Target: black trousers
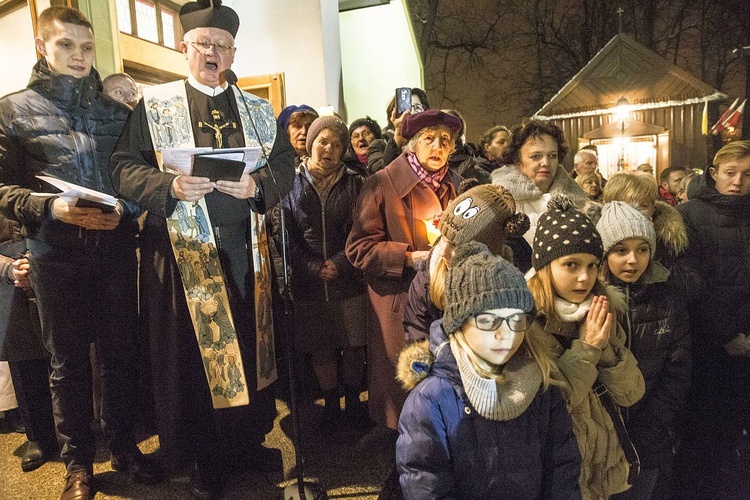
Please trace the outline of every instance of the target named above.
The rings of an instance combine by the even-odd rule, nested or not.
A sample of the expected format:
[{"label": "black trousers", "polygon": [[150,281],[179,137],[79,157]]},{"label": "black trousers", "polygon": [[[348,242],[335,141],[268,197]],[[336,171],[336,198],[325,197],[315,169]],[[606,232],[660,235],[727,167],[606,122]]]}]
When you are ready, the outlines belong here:
[{"label": "black trousers", "polygon": [[26,430],[27,439],[38,443],[46,451],[50,451],[56,448],[56,439],[52,407],[49,378],[50,374],[50,361],[47,357],[43,358],[18,361],[8,361],[20,414]]},{"label": "black trousers", "polygon": [[38,301],[45,344],[51,355],[51,390],[56,428],[62,447],[61,455],[69,472],[81,469],[91,470],[95,453],[95,439],[89,423],[93,420],[91,370],[89,351],[90,343],[95,342],[102,385],[101,427],[110,450],[115,453],[129,450],[135,446],[133,432],[137,382],[136,335],[137,327],[137,269],[134,239],[124,238],[120,242],[115,238],[99,239],[89,234],[85,244],[77,248],[55,247],[37,240],[28,240],[31,281]]}]

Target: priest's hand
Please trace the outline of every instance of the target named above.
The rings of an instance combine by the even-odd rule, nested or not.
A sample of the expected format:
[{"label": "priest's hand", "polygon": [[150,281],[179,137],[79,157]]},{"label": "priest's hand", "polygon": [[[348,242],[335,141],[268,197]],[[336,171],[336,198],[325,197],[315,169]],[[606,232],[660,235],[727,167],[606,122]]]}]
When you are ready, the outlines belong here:
[{"label": "priest's hand", "polygon": [[119,224],[121,215],[116,211],[109,213],[104,213],[98,208],[88,208],[78,207],[69,204],[57,196],[52,203],[51,208],[51,214],[53,218],[62,222],[82,227],[91,230],[110,230],[115,229]]},{"label": "priest's hand", "polygon": [[216,189],[221,192],[239,199],[245,199],[255,197],[256,193],[256,183],[250,176],[248,173],[244,173],[239,181],[220,180],[216,182]]},{"label": "priest's hand", "polygon": [[203,177],[198,177],[186,175],[179,175],[173,181],[170,194],[175,198],[183,201],[194,202],[202,198],[207,194],[213,191],[213,187],[209,178]]}]

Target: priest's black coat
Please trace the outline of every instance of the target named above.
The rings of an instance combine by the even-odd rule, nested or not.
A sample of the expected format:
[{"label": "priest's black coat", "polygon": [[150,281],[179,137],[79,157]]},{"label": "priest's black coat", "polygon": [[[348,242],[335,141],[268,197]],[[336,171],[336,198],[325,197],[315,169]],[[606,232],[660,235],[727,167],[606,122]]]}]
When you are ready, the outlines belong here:
[{"label": "priest's black coat", "polygon": [[[203,365],[166,226],[166,219],[175,208],[177,201],[169,195],[174,175],[159,171],[150,136],[143,99],[131,115],[110,162],[110,174],[114,187],[122,197],[133,201],[148,212],[141,238],[141,312],[147,325],[152,379],[161,452],[167,466],[173,471],[194,461],[222,464],[231,456],[238,457],[262,441],[271,428],[276,413],[272,388],[256,391],[254,284],[249,218],[251,209],[263,213],[275,205],[292,187],[294,180],[294,151],[283,133],[278,129],[268,166],[251,174],[258,187],[258,196],[248,200],[239,200],[216,191],[205,196],[212,225],[219,228],[217,242],[249,388],[250,404],[239,408],[213,410]],[[200,131],[198,121],[207,121],[212,109],[218,109],[230,120],[239,123],[237,104],[230,90],[212,98],[196,90],[186,83],[189,108],[196,146],[215,146],[213,132]],[[244,147],[244,137],[239,127],[224,138],[224,147]],[[277,187],[271,175],[271,168],[276,176]]]}]

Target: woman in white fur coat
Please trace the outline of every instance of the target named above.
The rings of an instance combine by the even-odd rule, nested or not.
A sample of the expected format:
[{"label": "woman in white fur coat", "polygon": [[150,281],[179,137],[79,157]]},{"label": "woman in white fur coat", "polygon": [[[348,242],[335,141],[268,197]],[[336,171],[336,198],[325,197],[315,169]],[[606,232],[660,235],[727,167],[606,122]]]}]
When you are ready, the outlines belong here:
[{"label": "woman in white fur coat", "polygon": [[539,217],[547,208],[547,203],[553,195],[560,193],[565,195],[579,208],[583,207],[588,198],[574,180],[570,178],[561,164],[568,150],[562,130],[557,126],[536,121],[532,121],[523,126],[515,126],[512,131],[512,141],[505,153],[504,158],[506,165],[492,172],[492,184],[501,185],[512,194],[516,202],[516,211],[527,213],[532,227],[523,235],[527,242],[532,245]]}]

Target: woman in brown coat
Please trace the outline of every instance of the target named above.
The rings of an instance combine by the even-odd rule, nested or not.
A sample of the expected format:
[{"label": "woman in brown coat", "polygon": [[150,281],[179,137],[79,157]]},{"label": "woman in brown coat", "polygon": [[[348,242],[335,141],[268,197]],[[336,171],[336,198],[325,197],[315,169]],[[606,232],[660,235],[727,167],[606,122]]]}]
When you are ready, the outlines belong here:
[{"label": "woman in brown coat", "polygon": [[427,110],[421,113],[410,115],[404,120],[402,135],[409,140],[401,155],[384,169],[367,178],[359,198],[354,223],[347,242],[346,255],[355,267],[366,273],[369,297],[372,308],[368,326],[369,410],[372,419],[393,429],[397,429],[398,419],[406,394],[395,379],[398,356],[404,344],[404,331],[402,323],[405,301],[414,272],[414,261],[427,257],[430,245],[428,230],[436,229],[431,223],[456,195],[456,189],[461,178],[447,167],[448,158],[455,148],[455,138],[462,125],[457,117],[436,110]]}]

